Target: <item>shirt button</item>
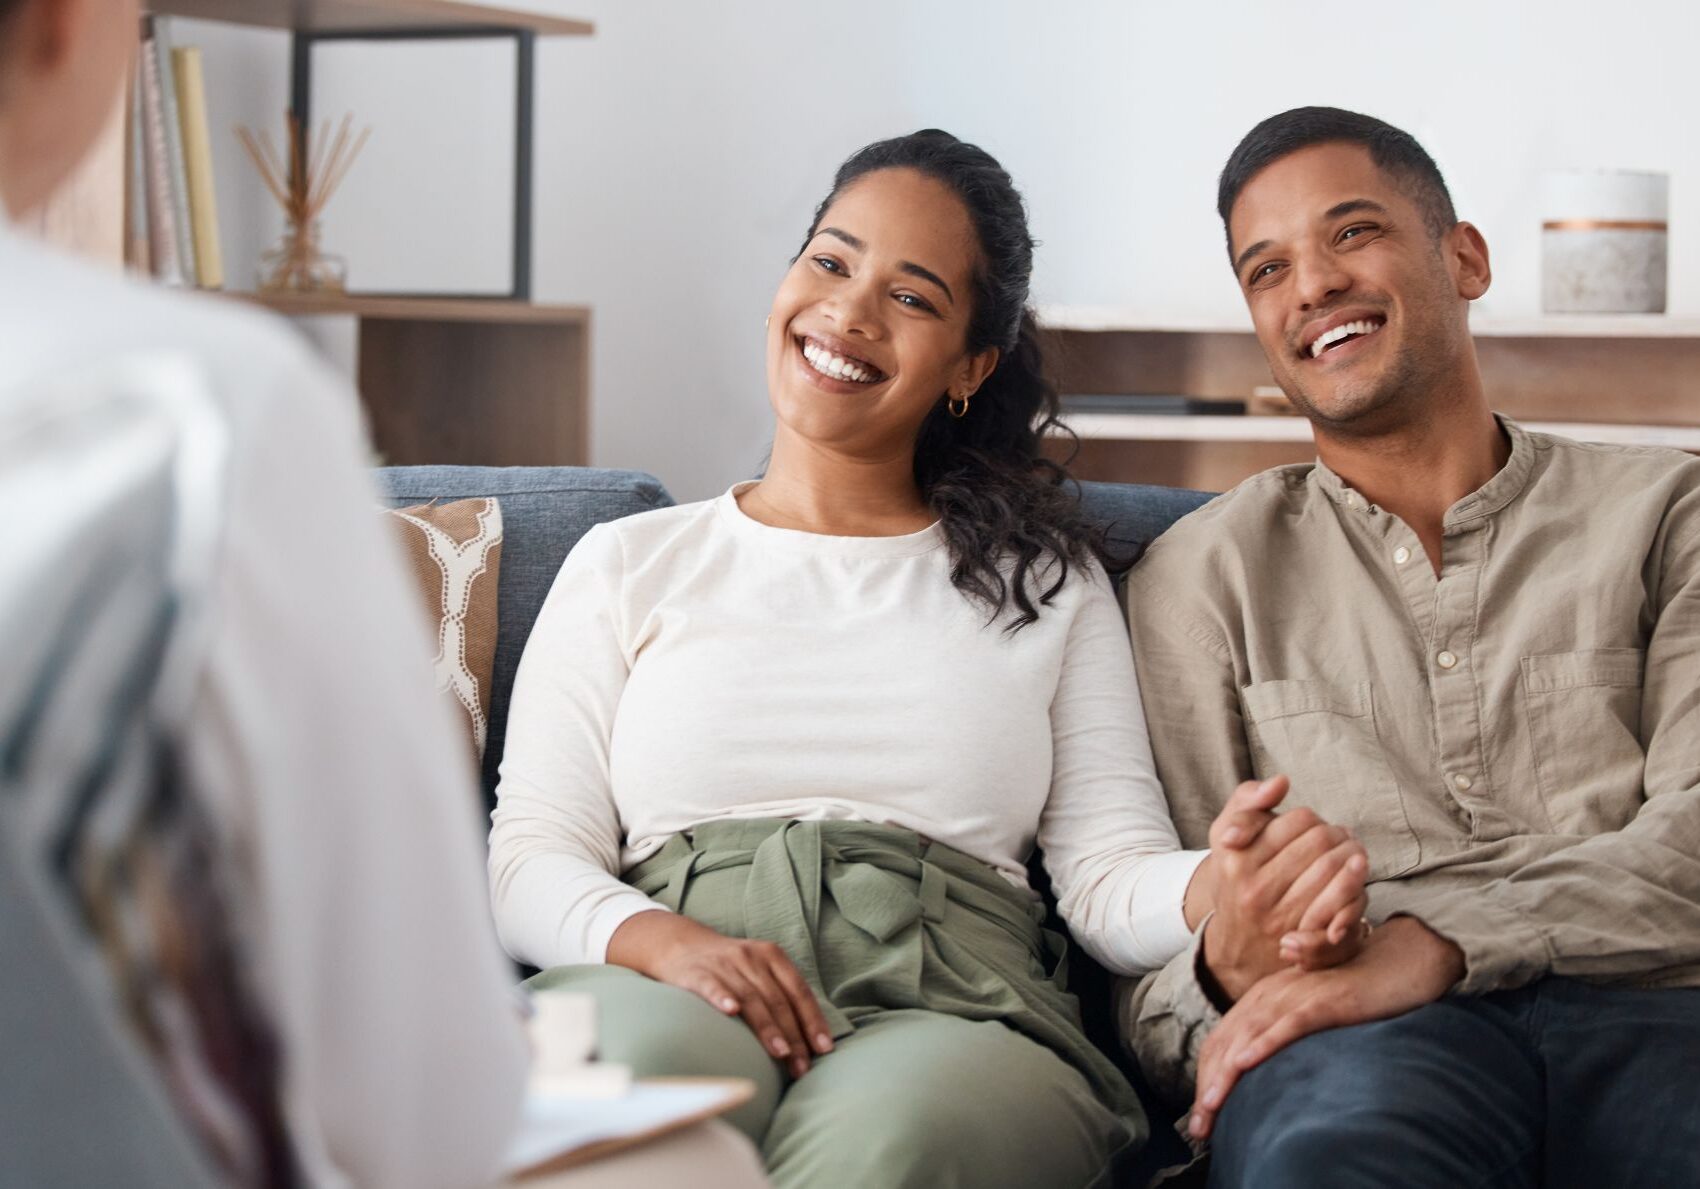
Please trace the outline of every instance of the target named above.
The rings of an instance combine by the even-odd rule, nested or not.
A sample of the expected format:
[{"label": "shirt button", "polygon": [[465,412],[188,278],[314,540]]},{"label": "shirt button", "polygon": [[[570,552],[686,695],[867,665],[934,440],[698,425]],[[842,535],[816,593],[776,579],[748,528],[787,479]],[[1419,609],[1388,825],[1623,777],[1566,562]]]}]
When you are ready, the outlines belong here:
[{"label": "shirt button", "polygon": [[1402,565],[1409,561],[1411,555],[1410,551],[1407,547],[1401,546],[1393,552],[1393,559],[1397,565]]},{"label": "shirt button", "polygon": [[1473,784],[1472,780],[1467,774],[1455,774],[1452,778],[1452,782],[1455,788],[1461,792],[1467,792],[1472,788]]},{"label": "shirt button", "polygon": [[1436,660],[1439,666],[1443,669],[1450,670],[1458,663],[1458,657],[1450,651],[1443,650],[1437,655]]}]

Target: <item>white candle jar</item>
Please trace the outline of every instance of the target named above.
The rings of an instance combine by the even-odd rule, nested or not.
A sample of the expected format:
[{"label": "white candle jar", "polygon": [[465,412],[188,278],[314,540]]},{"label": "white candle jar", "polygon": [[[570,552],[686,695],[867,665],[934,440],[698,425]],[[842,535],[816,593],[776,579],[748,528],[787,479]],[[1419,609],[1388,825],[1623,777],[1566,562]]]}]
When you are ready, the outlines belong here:
[{"label": "white candle jar", "polygon": [[532,1015],[529,1029],[532,1043],[534,1072],[547,1075],[569,1075],[580,1071],[594,1055],[597,1041],[597,1005],[594,996],[583,992],[543,991],[531,995]]},{"label": "white candle jar", "polygon": [[1544,178],[1542,274],[1543,308],[1547,313],[1663,313],[1666,308],[1668,212],[1668,175],[1661,173],[1602,171],[1553,171]]}]

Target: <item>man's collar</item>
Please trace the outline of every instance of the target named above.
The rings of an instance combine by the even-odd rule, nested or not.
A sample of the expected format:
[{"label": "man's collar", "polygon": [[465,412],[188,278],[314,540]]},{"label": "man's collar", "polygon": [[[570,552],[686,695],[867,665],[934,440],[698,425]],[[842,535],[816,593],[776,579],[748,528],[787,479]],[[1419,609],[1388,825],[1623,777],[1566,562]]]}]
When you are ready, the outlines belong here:
[{"label": "man's collar", "polygon": [[1535,468],[1539,446],[1521,426],[1499,414],[1493,414],[1510,441],[1510,453],[1504,466],[1482,486],[1453,505],[1444,521],[1445,527],[1450,528],[1493,515],[1523,492]]},{"label": "man's collar", "polygon": [[[1510,453],[1504,466],[1479,488],[1456,502],[1448,511],[1444,519],[1444,526],[1450,529],[1494,514],[1519,495],[1526,487],[1535,465],[1538,445],[1520,425],[1496,412],[1493,416],[1510,441]],[[1371,507],[1365,499],[1319,458],[1311,474],[1312,482],[1335,503],[1360,511]]]}]

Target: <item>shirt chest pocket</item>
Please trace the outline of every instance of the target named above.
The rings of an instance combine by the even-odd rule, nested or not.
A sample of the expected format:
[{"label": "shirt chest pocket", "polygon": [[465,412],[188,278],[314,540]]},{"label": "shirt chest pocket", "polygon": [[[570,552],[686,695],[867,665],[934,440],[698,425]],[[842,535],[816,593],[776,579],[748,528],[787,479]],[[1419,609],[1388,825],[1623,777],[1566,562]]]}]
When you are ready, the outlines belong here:
[{"label": "shirt chest pocket", "polygon": [[1240,690],[1253,762],[1259,778],[1286,773],[1293,785],[1284,806],[1308,806],[1329,822],[1351,829],[1368,851],[1370,879],[1385,879],[1412,869],[1420,859],[1420,846],[1408,820],[1401,791],[1384,754],[1376,728],[1372,687],[1366,683],[1333,683],[1305,680],[1260,682]]},{"label": "shirt chest pocket", "polygon": [[1644,753],[1639,737],[1644,653],[1631,647],[1526,656],[1520,661],[1536,783],[1552,827],[1561,833],[1590,835],[1619,830],[1636,814],[1643,800]]}]

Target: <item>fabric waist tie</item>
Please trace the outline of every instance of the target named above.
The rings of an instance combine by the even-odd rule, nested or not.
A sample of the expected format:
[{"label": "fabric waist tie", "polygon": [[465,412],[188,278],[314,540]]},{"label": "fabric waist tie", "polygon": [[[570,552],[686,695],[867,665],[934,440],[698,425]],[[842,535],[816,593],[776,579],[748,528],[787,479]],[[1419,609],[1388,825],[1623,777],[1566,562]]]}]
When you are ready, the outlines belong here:
[{"label": "fabric waist tie", "polygon": [[731,933],[777,943],[811,987],[835,1039],[853,1032],[858,1022],[888,1011],[915,1009],[1004,1024],[1042,1044],[1079,1069],[1099,1096],[1143,1135],[1144,1117],[1128,1081],[1084,1035],[1077,1002],[1065,991],[1066,940],[1044,926],[1044,909],[1037,897],[1007,880],[990,865],[900,827],[853,822],[758,819],[710,822],[668,839],[659,852],[627,871],[625,880],[663,905]]},{"label": "fabric waist tie", "polygon": [[[747,934],[780,944],[815,992],[835,1038],[854,1027],[826,995],[817,948],[823,893],[831,898],[841,916],[875,941],[889,945],[916,921],[943,922],[947,900],[953,899],[980,917],[996,923],[1036,958],[1044,952],[1040,905],[981,862],[902,828],[853,822],[761,819],[710,823],[670,838],[660,851],[628,872],[625,880],[671,910],[681,912],[688,886],[699,876],[736,867],[750,867],[742,901]],[[921,933],[908,938],[917,978],[921,972]]]}]

